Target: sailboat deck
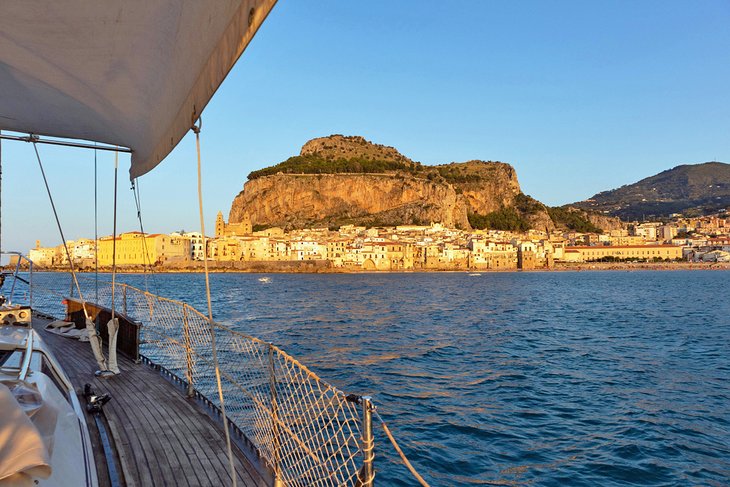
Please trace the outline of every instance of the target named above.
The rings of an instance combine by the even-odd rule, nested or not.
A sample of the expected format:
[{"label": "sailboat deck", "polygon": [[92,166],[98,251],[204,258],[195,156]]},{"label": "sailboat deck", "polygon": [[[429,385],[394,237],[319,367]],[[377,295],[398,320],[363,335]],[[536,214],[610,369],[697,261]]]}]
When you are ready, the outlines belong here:
[{"label": "sailboat deck", "polygon": [[[35,317],[33,324],[66,372],[77,391],[83,390],[84,384],[89,383],[97,394],[108,393],[113,399],[104,406],[110,434],[116,447],[118,467],[127,486],[169,485],[192,486],[215,486],[232,484],[223,428],[208,416],[196,402],[187,398],[180,390],[147,365],[138,364],[120,355],[119,360],[120,375],[107,379],[99,379],[94,376],[96,364],[89,344],[47,333],[43,329],[47,321]],[[268,484],[240,450],[234,444],[234,453],[238,485],[251,486],[264,486]],[[93,417],[87,416],[97,455],[100,485],[109,485],[104,457]]]}]

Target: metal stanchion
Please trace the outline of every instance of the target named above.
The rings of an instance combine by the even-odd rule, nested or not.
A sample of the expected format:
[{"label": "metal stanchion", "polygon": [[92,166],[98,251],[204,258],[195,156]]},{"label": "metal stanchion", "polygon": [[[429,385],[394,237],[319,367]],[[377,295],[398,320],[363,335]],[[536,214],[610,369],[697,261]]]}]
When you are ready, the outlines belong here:
[{"label": "metal stanchion", "polygon": [[[183,329],[185,345],[187,369],[186,373],[187,383],[187,395],[190,399],[194,396],[193,373],[193,367],[192,346],[190,337],[188,317],[187,307],[183,305]],[[126,301],[126,291],[124,295]]]},{"label": "metal stanchion", "polygon": [[375,474],[373,463],[375,455],[374,452],[374,440],[372,428],[372,413],[374,408],[372,404],[372,398],[369,396],[364,396],[361,398],[362,412],[362,449],[364,457],[360,478],[362,487],[373,487]]},{"label": "metal stanchion", "polygon": [[269,343],[269,365],[270,385],[271,401],[272,423],[272,437],[274,449],[274,487],[284,487],[284,483],[281,476],[279,431],[278,422],[278,409],[276,387],[276,376],[273,345]]},{"label": "metal stanchion", "polygon": [[33,262],[29,260],[28,259],[29,265],[29,305],[33,310]]}]

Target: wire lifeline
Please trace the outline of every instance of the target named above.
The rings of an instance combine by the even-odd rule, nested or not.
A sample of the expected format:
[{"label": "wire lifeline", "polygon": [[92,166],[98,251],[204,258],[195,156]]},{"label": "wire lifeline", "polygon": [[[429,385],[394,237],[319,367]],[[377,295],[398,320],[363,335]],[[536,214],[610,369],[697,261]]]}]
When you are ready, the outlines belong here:
[{"label": "wire lifeline", "polygon": [[199,125],[193,124],[191,128],[195,134],[196,139],[197,161],[197,175],[198,191],[199,213],[203,246],[204,252],[204,267],[208,313],[208,319],[210,327],[213,362],[216,374],[217,386],[223,419],[227,450],[231,473],[233,487],[237,487],[237,477],[234,463],[229,430],[222,387],[221,376],[216,347],[216,336],[213,321],[209,273],[207,258],[207,239],[205,234],[205,230],[203,206],[202,183],[200,136],[200,132],[202,125],[202,118],[198,118]]},{"label": "wire lifeline", "polygon": [[86,319],[89,320],[90,316],[87,309],[85,300],[82,294],[73,263],[66,241],[51,192],[44,170],[36,143],[34,140],[33,145],[39,166],[49,198],[57,225],[63,244],[68,261],[73,281],[79,294],[79,298],[81,302],[84,314]]},{"label": "wire lifeline", "polygon": [[377,411],[373,411],[375,415],[379,420],[386,434],[397,452],[408,469],[420,484],[424,487],[430,487],[426,480],[417,472],[398,445],[394,437],[385,422]]},{"label": "wire lifeline", "polygon": [[[355,456],[361,452],[353,441],[360,419],[346,403],[354,401],[333,386],[323,381],[293,358],[274,346],[277,368],[290,377],[278,383],[286,396],[292,395],[302,401],[306,409],[301,416],[293,417],[287,415],[277,418],[286,453],[282,457],[284,464],[291,466],[284,472],[292,485],[351,485],[348,479],[354,480],[358,474]],[[193,307],[177,300],[161,297],[131,286],[120,283],[131,298],[130,318],[145,322],[147,313],[154,309],[155,317],[145,324],[146,344],[170,351],[184,349],[192,354],[196,363],[213,370],[214,366],[210,353],[204,353],[200,347],[208,337],[205,333],[209,326],[208,318]],[[232,388],[227,390],[226,398],[230,403],[232,395],[240,401],[250,401],[261,418],[269,416],[269,402],[249,389],[245,377],[223,367],[220,374]],[[258,360],[262,357],[258,347],[270,348],[268,343],[234,330],[220,323],[214,323],[217,342],[221,343],[222,336],[236,337],[235,343],[242,344],[229,350],[234,361],[243,354]],[[262,458],[272,462],[268,421],[262,420],[253,426],[260,429],[250,437],[263,453]],[[187,342],[183,330],[167,328],[164,323],[184,321],[184,313],[188,315],[192,342]],[[154,359],[155,363],[168,368],[177,367],[176,354],[172,352],[163,354]],[[314,421],[326,429],[313,431],[296,428],[300,421]],[[230,423],[244,429],[242,424],[229,417]],[[307,379],[313,379],[318,383],[307,385]],[[337,419],[341,414],[347,415],[349,419]],[[254,347],[243,345],[243,340]],[[208,400],[215,401],[214,393]],[[355,425],[354,429],[350,427],[350,420]],[[210,384],[216,392],[215,384]],[[102,292],[108,300],[109,295]],[[280,366],[278,360],[284,360]]]}]

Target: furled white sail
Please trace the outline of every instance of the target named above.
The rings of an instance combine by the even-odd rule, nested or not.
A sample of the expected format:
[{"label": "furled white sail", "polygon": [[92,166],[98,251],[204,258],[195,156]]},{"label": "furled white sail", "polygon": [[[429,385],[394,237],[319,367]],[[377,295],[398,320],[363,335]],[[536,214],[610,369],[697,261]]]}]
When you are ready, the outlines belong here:
[{"label": "furled white sail", "polygon": [[124,0],[97,2],[82,0],[55,1],[47,0],[30,0],[21,2],[5,1],[0,7],[0,129],[34,134],[87,140],[123,146],[133,150],[130,176],[134,178],[149,171],[165,158],[190,128],[267,16],[276,0]]}]

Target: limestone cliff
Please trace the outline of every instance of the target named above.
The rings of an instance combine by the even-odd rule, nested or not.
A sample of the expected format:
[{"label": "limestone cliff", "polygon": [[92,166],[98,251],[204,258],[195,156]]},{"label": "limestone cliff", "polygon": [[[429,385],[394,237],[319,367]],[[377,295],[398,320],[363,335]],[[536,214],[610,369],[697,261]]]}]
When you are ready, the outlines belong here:
[{"label": "limestone cliff", "polygon": [[289,229],[319,226],[329,226],[350,223],[373,225],[397,225],[405,223],[426,224],[430,222],[442,222],[447,226],[468,228],[467,207],[451,186],[411,176],[384,174],[275,174],[246,182],[243,192],[234,199],[229,218],[233,222],[239,221],[246,212],[250,215],[252,223],[279,226]]},{"label": "limestone cliff", "polygon": [[[488,214],[515,207],[517,201],[522,195],[514,168],[508,164],[489,161],[472,161],[434,166],[425,166],[402,155],[395,148],[371,143],[363,138],[335,135],[311,140],[303,146],[300,154],[274,166],[252,172],[241,193],[234,199],[229,216],[230,223],[239,222],[247,213],[254,225],[280,226],[288,229],[321,226],[337,226],[350,223],[371,226],[441,223],[452,227],[470,229],[470,216]],[[538,227],[550,226],[550,219],[544,205],[537,203],[524,221],[535,221]]]},{"label": "limestone cliff", "polygon": [[627,224],[616,217],[609,216],[589,211],[590,212],[584,212],[588,221],[605,232],[609,232],[613,230],[627,229]]}]

